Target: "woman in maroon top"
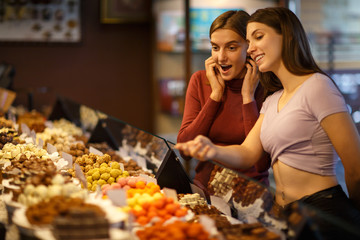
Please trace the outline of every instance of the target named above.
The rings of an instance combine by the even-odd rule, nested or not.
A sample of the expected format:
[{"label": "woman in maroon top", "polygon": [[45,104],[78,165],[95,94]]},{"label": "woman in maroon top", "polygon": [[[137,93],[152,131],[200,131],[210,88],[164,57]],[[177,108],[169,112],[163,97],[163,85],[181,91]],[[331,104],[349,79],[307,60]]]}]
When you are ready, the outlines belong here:
[{"label": "woman in maroon top", "polygon": [[[243,11],[227,11],[216,18],[212,24],[210,30],[210,36],[212,48],[211,55],[205,62],[205,70],[198,71],[192,75],[187,89],[183,119],[179,133],[177,138],[177,142],[185,142],[193,139],[198,135],[203,135],[209,137],[215,144],[224,145],[241,144],[244,140],[257,120],[263,100],[263,92],[261,86],[258,87],[259,79],[258,70],[253,60],[247,57],[246,25],[250,15]],[[199,162],[195,170],[196,174],[194,179],[194,183],[206,192],[211,173],[214,167],[213,163],[207,162]],[[246,170],[237,170],[254,179],[268,185],[268,177],[269,159],[266,157],[255,166]]]}]

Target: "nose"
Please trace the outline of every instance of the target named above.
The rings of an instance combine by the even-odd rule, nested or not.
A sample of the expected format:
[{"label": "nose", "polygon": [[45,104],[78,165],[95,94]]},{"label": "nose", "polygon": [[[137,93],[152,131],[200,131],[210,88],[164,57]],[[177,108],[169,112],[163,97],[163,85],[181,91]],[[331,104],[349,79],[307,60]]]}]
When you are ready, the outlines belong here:
[{"label": "nose", "polygon": [[227,55],[225,50],[224,49],[220,49],[218,53],[218,60],[221,64],[221,62],[225,62],[227,58]]},{"label": "nose", "polygon": [[247,51],[248,55],[250,55],[251,57],[251,55],[255,50],[255,49],[254,45],[250,42],[248,43],[248,47]]}]

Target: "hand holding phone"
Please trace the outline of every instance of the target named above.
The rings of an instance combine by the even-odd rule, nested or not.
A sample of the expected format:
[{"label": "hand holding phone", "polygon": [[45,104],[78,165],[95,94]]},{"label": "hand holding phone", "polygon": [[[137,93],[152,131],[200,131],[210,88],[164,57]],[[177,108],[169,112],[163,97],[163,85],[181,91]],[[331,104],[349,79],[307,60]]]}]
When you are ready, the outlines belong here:
[{"label": "hand holding phone", "polygon": [[243,83],[241,92],[243,97],[243,103],[245,104],[255,100],[254,96],[256,89],[259,83],[259,71],[257,66],[255,62],[252,58],[248,56],[246,61],[245,66],[247,70]]},{"label": "hand holding phone", "polygon": [[209,58],[205,60],[205,63],[206,75],[208,79],[211,86],[212,92],[210,96],[214,101],[221,101],[224,92],[225,84],[225,83],[220,74],[216,63],[212,57],[209,57]]}]

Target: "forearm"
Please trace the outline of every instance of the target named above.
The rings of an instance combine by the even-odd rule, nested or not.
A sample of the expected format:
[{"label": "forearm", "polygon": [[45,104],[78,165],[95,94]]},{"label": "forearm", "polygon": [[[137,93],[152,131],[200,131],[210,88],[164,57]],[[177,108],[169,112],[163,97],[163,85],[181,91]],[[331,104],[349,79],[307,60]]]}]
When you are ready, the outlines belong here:
[{"label": "forearm", "polygon": [[357,207],[359,210],[360,208],[360,190],[359,192],[360,186],[360,179],[359,175],[353,176],[355,175],[346,174],[345,172],[345,178],[347,189],[348,189],[349,197],[352,201]]},{"label": "forearm", "polygon": [[246,169],[251,167],[255,165],[265,154],[260,139],[260,132],[263,119],[263,115],[260,115],[257,121],[246,138],[244,142],[240,145],[216,146],[216,151],[213,151],[216,153],[214,158],[216,161],[223,162],[224,164],[233,168]]},{"label": "forearm", "polygon": [[217,144],[216,149],[216,154],[213,160],[222,164],[228,167],[242,169],[247,169],[253,166],[261,156],[255,156],[254,152],[242,145],[219,146]]}]

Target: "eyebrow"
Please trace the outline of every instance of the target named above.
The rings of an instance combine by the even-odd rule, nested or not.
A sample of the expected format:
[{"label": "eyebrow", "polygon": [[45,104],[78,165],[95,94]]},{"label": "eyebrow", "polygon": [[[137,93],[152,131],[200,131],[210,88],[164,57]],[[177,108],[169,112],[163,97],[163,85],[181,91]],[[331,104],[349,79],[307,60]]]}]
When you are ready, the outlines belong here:
[{"label": "eyebrow", "polygon": [[[252,32],[251,36],[254,36],[256,33],[257,32],[261,29],[256,29]],[[245,39],[247,40],[245,41],[249,43],[249,39]]]},{"label": "eyebrow", "polygon": [[[235,40],[233,41],[228,42],[224,45],[238,44],[241,44],[241,42]],[[211,41],[209,42],[213,45],[219,45]]]}]

